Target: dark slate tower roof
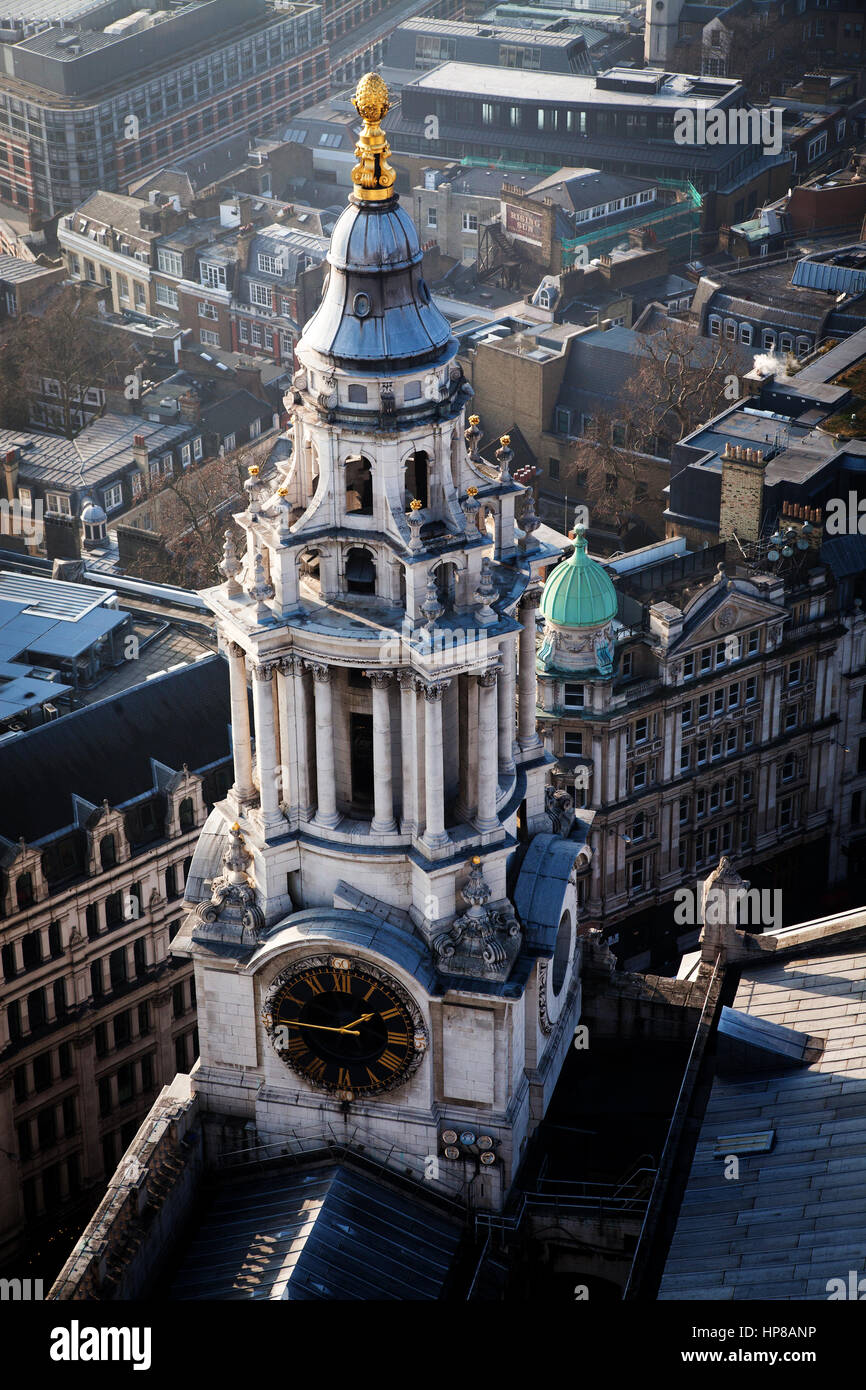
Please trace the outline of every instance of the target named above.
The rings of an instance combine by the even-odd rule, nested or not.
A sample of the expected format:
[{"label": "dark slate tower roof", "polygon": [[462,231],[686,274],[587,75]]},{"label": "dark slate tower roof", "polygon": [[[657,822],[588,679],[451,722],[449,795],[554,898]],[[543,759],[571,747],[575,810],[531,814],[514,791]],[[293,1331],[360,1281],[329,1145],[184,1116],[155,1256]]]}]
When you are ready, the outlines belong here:
[{"label": "dark slate tower roof", "polygon": [[365,121],[356,151],[360,162],[353,170],[354,192],[333,230],[328,257],[330,270],[322,303],[305,326],[302,342],[337,366],[353,372],[371,371],[381,375],[384,360],[391,371],[404,371],[448,360],[457,348],[447,321],[434,304],[421,270],[423,256],[414,222],[400,206],[393,188],[395,174],[387,162],[390,151],[378,121],[388,108],[387,88],[377,74],[369,74],[360,82],[354,102]]}]

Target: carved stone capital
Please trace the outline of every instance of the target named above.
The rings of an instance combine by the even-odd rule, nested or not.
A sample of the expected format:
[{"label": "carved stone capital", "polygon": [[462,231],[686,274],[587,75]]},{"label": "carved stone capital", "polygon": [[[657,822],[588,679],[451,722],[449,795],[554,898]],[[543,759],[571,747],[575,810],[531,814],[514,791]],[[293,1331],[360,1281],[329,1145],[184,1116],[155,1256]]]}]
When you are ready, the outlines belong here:
[{"label": "carved stone capital", "polygon": [[364,674],[370,681],[373,687],[381,690],[385,690],[389,688],[393,680],[393,672],[386,670],[371,669],[365,671]]},{"label": "carved stone capital", "polygon": [[307,667],[311,672],[315,681],[322,684],[326,684],[332,682],[333,672],[333,668],[324,664],[309,661],[305,663]]},{"label": "carved stone capital", "polygon": [[233,641],[229,641],[227,644],[227,652],[231,657],[244,659],[246,655],[243,647],[239,644]]},{"label": "carved stone capital", "polygon": [[421,683],[414,672],[405,668],[396,671],[396,679],[401,691],[412,693],[417,693],[421,687]]},{"label": "carved stone capital", "polygon": [[254,679],[263,682],[270,681],[273,675],[279,667],[279,661],[265,661],[251,663],[251,673]]},{"label": "carved stone capital", "polygon": [[303,673],[304,665],[302,661],[299,657],[289,656],[291,657],[280,658],[276,664],[281,674],[288,676]]},{"label": "carved stone capital", "polygon": [[498,674],[499,674],[498,667],[494,666],[482,672],[477,674],[476,678],[479,686],[483,688],[490,688],[496,685]]},{"label": "carved stone capital", "polygon": [[450,680],[426,683],[422,682],[421,686],[425,699],[431,703],[436,703],[441,701],[445,691],[451,684]]},{"label": "carved stone capital", "polygon": [[541,590],[537,588],[527,589],[521,598],[518,605],[520,609],[532,610],[539,607],[541,600]]}]

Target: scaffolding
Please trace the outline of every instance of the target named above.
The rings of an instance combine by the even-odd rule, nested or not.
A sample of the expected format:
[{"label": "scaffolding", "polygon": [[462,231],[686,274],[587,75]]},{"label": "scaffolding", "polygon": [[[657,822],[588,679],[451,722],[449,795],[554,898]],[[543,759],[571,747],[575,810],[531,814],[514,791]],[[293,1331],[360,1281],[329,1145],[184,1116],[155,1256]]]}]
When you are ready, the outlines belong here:
[{"label": "scaffolding", "polygon": [[658,178],[658,187],[673,190],[675,201],[592,231],[588,228],[581,236],[561,241],[563,268],[570,268],[575,262],[578,248],[587,247],[587,261],[610,250],[637,227],[650,229],[652,239],[670,249],[673,259],[691,259],[692,238],[699,229],[702,203],[701,196],[691,182]]}]

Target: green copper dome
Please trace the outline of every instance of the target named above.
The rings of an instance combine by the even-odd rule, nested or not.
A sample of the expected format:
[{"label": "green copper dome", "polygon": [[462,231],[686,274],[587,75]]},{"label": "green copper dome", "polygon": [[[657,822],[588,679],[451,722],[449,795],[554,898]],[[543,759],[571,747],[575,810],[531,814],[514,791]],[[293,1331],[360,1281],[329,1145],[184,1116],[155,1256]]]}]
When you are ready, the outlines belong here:
[{"label": "green copper dome", "polygon": [[574,553],[555,568],[545,583],[541,603],[541,611],[545,619],[559,626],[580,628],[601,626],[616,616],[618,604],[616,591],[610,578],[600,564],[589,557],[583,528],[579,527],[575,533]]}]

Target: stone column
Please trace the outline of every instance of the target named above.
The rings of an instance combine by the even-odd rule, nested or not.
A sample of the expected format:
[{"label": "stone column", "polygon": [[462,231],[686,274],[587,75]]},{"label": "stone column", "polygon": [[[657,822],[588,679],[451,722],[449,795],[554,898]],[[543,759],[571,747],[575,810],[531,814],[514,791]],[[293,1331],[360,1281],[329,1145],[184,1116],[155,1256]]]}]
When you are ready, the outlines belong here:
[{"label": "stone column", "polygon": [[340,817],[337,811],[332,711],[331,668],[323,664],[310,663],[315,685],[315,720],[317,787],[317,809],[315,820],[317,824],[331,828],[338,824]]},{"label": "stone column", "polygon": [[277,749],[273,679],[277,666],[276,662],[255,663],[252,668],[253,682],[253,697],[261,817],[264,829],[282,827],[285,821],[279,808]]},{"label": "stone column", "polygon": [[516,639],[512,636],[505,639],[500,645],[500,671],[498,681],[498,764],[500,772],[507,778],[514,774],[516,686]]},{"label": "stone column", "polygon": [[444,784],[442,698],[451,681],[439,681],[424,685],[425,707],[425,763],[426,821],[423,841],[430,848],[440,848],[448,844],[449,839],[444,827]]},{"label": "stone column", "polygon": [[297,807],[297,769],[296,742],[292,725],[293,701],[293,678],[294,658],[285,658],[278,661],[277,690],[277,725],[279,737],[279,761],[281,794],[288,814],[293,817]]},{"label": "stone column", "polygon": [[309,821],[314,813],[314,804],[310,785],[307,730],[308,726],[308,704],[304,662],[299,658],[294,658],[292,663],[294,686],[294,720],[296,740],[296,757],[295,768],[298,806],[300,820]]},{"label": "stone column", "polygon": [[477,810],[475,824],[479,831],[488,832],[499,828],[499,822],[496,810],[498,779],[497,733],[497,668],[490,668],[477,677],[479,697],[478,737]]},{"label": "stone column", "polygon": [[229,667],[233,756],[235,778],[234,790],[240,802],[250,802],[253,798],[251,742],[244,648],[232,641],[227,647]]},{"label": "stone column", "polygon": [[518,702],[518,742],[521,750],[535,748],[541,744],[536,728],[537,679],[536,672],[536,632],[535,611],[541,599],[537,591],[531,591],[522,598],[520,605],[520,619],[523,624],[519,637]]},{"label": "stone column", "polygon": [[396,832],[396,826],[393,811],[392,753],[391,734],[390,691],[392,676],[391,671],[370,670],[366,673],[370,680],[372,689],[374,810],[371,826],[372,832],[385,834]]},{"label": "stone column", "polygon": [[406,833],[417,834],[419,827],[418,766],[419,747],[417,723],[417,705],[418,681],[410,670],[400,670],[397,675],[401,696],[402,804],[402,830]]}]

